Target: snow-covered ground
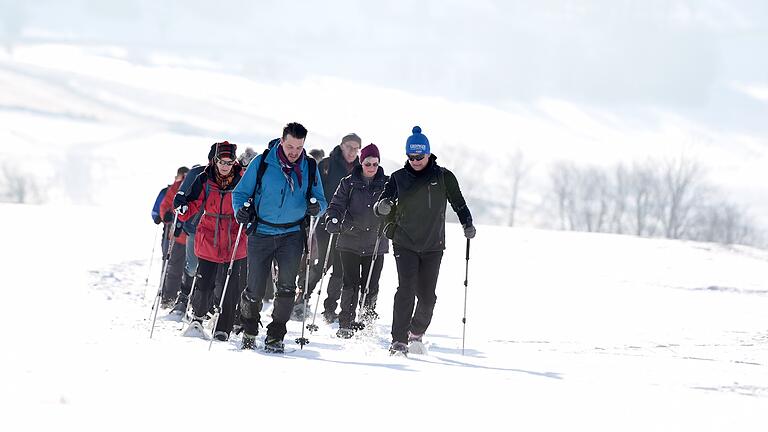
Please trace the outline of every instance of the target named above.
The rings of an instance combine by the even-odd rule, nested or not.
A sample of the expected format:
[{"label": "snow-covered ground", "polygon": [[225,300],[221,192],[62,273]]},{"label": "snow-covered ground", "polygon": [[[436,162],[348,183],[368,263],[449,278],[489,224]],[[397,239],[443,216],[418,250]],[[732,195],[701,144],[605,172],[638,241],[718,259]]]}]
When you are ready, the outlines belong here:
[{"label": "snow-covered ground", "polygon": [[[378,324],[373,335],[343,341],[334,337],[335,327],[322,324],[305,349],[281,356],[238,350],[239,336],[226,343],[216,342],[209,353],[207,340],[180,337],[180,324],[160,318],[153,339],[149,339],[151,301],[159,278],[158,252],[145,290],[154,229],[144,208],[0,205],[5,328],[0,373],[0,411],[4,430],[162,430],[169,427],[197,430],[258,429],[275,426],[288,430],[450,430],[765,431],[768,424],[768,252],[749,248],[616,236],[480,226],[470,251],[465,355],[461,355],[465,242],[457,225],[449,225],[434,319],[427,336],[429,356],[389,357],[387,350],[396,272],[391,254],[386,259],[381,286]],[[287,341],[299,336],[300,324],[291,321]]]}]

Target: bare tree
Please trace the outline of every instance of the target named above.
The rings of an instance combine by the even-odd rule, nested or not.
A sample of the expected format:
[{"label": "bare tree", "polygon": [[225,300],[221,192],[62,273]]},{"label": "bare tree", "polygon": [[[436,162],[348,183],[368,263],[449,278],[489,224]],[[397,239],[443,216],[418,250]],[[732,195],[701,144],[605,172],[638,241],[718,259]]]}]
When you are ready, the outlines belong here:
[{"label": "bare tree", "polygon": [[659,188],[660,181],[656,163],[652,161],[648,161],[644,163],[634,163],[630,172],[627,186],[627,190],[630,209],[632,216],[634,234],[638,236],[653,236],[656,232],[657,222],[653,219],[660,205]]},{"label": "bare tree", "polygon": [[4,162],[0,168],[0,200],[15,203],[28,203],[36,201],[39,196],[39,189],[34,178],[21,172],[12,165]]},{"label": "bare tree", "polygon": [[508,226],[515,226],[515,216],[517,211],[518,205],[519,190],[521,182],[523,181],[530,171],[531,167],[529,164],[525,163],[523,153],[518,149],[509,161],[507,165],[511,182],[511,197]]},{"label": "bare tree", "polygon": [[665,162],[663,168],[663,179],[662,188],[664,205],[662,209],[661,219],[666,237],[672,239],[682,238],[692,215],[692,210],[701,191],[701,183],[703,176],[703,172],[700,166],[696,161],[681,157],[676,159]]},{"label": "bare tree", "polygon": [[607,217],[609,206],[609,198],[607,177],[602,169],[595,167],[588,167],[577,170],[576,183],[577,186],[575,194],[576,198],[572,203],[572,210],[578,215],[577,219],[580,223],[580,229],[590,232],[602,232],[604,229],[604,224]]},{"label": "bare tree", "polygon": [[[574,188],[573,179],[575,176],[576,169],[573,164],[566,162],[558,162],[553,167],[550,173],[550,179],[556,202],[559,221],[560,223],[560,229],[564,230],[569,228],[573,229],[573,221],[569,216],[569,208],[573,199],[573,194]],[[570,222],[566,227],[566,221]]]},{"label": "bare tree", "polygon": [[753,223],[748,216],[746,211],[735,204],[725,201],[708,204],[698,209],[697,214],[686,237],[694,240],[716,242],[724,244],[754,244],[758,241]]}]

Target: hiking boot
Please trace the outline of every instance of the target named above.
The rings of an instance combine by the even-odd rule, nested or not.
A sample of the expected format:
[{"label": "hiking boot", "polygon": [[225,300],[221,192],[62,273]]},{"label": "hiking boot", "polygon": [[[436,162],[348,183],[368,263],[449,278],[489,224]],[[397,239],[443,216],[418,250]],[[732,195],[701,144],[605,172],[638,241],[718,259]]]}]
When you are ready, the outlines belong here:
[{"label": "hiking boot", "polygon": [[303,321],[305,317],[309,314],[309,306],[305,307],[303,302],[298,303],[294,304],[290,319],[296,321]]},{"label": "hiking boot", "polygon": [[406,343],[397,341],[393,341],[389,349],[390,353],[390,355],[400,355],[407,356],[408,352],[408,346]]},{"label": "hiking boot", "polygon": [[348,328],[339,328],[336,333],[337,338],[349,339],[353,337],[354,336],[354,332],[352,329]]},{"label": "hiking boot", "polygon": [[213,336],[216,340],[224,342],[228,340],[229,336],[229,334],[223,331],[216,331]]},{"label": "hiking boot", "polygon": [[362,316],[362,321],[369,323],[371,323],[379,318],[379,316],[374,309],[366,308],[365,308],[363,313]]},{"label": "hiking boot", "polygon": [[170,313],[181,315],[185,313],[187,308],[188,297],[186,296],[180,295],[176,300],[176,301]]},{"label": "hiking boot", "polygon": [[266,336],[265,341],[264,350],[269,353],[283,353],[285,349],[284,343],[283,343],[282,339],[272,338],[274,337]]},{"label": "hiking boot", "polygon": [[162,298],[160,303],[160,307],[163,309],[167,309],[172,307],[174,304],[174,298]]},{"label": "hiking boot", "polygon": [[256,336],[254,335],[249,335],[248,333],[244,333],[243,335],[242,342],[242,349],[252,349],[255,347],[256,343]]},{"label": "hiking boot", "polygon": [[326,311],[322,313],[322,315],[324,320],[327,324],[331,324],[337,321],[339,316],[337,313],[333,312]]},{"label": "hiking boot", "polygon": [[413,333],[409,331],[408,334],[408,342],[417,342],[422,343],[423,333],[419,334],[417,333]]}]

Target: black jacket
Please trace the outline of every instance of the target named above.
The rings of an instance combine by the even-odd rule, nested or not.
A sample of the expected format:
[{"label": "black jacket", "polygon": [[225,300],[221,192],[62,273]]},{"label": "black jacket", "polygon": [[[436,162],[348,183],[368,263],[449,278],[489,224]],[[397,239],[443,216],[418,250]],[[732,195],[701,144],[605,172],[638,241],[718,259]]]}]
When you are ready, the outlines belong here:
[{"label": "black jacket", "polygon": [[[373,212],[373,207],[382,192],[389,177],[385,175],[381,166],[368,184],[363,177],[362,166],[356,165],[351,174],[342,179],[332,199],[327,212],[327,218],[337,218],[342,224],[342,231],[335,246],[340,250],[352,252],[362,256],[371,256],[373,252],[381,221]],[[388,239],[384,237],[379,241],[378,255],[388,253]]]},{"label": "black jacket", "polygon": [[462,225],[472,225],[471,214],[462,195],[456,178],[452,172],[436,164],[436,156],[432,154],[426,167],[417,173],[406,161],[405,167],[394,172],[387,183],[380,199],[390,199],[395,205],[387,218],[388,225],[387,232],[395,245],[418,252],[441,251],[445,249],[445,219],[446,203],[450,202]]},{"label": "black jacket", "polygon": [[[351,173],[347,169],[348,164],[344,158],[340,145],[337,145],[331,152],[329,156],[323,159],[318,165],[324,191],[326,202],[330,203],[335,192],[342,178],[347,176]],[[360,165],[357,157],[353,163],[355,167]]]}]

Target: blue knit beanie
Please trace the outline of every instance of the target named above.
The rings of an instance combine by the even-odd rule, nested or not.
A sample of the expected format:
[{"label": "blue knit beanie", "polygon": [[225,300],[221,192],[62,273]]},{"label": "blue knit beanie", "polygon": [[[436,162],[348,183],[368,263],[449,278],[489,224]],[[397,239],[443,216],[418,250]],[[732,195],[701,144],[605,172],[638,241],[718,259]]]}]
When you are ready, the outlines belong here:
[{"label": "blue knit beanie", "polygon": [[427,137],[421,133],[422,129],[418,126],[414,126],[412,130],[412,134],[407,140],[405,149],[407,154],[430,154],[430,145]]}]

